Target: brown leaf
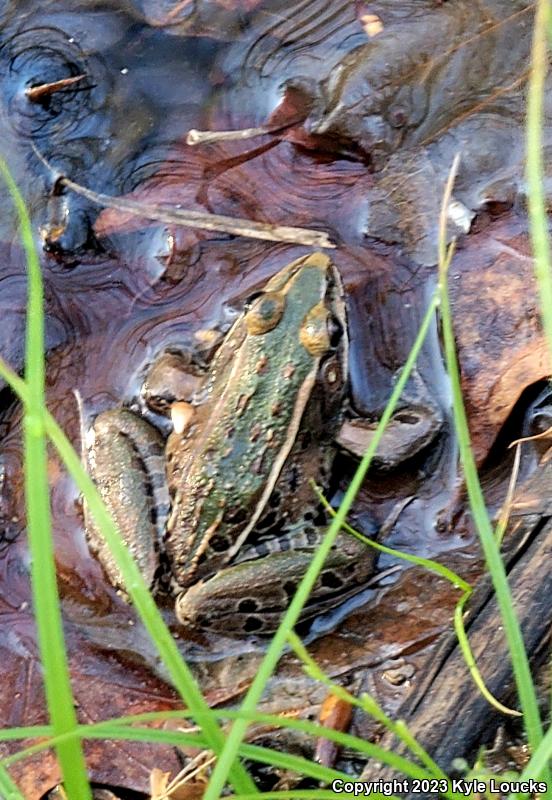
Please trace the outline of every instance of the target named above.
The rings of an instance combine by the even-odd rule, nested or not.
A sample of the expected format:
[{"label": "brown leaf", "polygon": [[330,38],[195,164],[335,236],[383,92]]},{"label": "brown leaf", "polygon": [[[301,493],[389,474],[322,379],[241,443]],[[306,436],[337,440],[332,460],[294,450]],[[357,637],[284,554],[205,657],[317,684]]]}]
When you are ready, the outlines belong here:
[{"label": "brown leaf", "polygon": [[[325,699],[320,710],[319,719],[320,724],[341,732],[347,732],[351,723],[353,707],[346,701],[330,693]],[[332,741],[320,737],[317,742],[314,758],[316,762],[328,767],[333,767],[335,763],[339,749],[339,745]]]}]

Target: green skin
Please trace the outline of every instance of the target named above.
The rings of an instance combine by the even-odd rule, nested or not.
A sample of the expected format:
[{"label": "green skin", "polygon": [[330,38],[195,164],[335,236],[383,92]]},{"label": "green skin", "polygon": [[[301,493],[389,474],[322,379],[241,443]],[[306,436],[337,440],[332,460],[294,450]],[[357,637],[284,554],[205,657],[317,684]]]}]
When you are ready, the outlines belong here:
[{"label": "green skin", "polygon": [[[338,274],[327,256],[316,252],[287,266],[272,278],[230,329],[210,366],[192,422],[183,433],[171,433],[163,456],[161,438],[146,422],[127,411],[109,411],[99,415],[94,425],[95,441],[89,452],[89,468],[150,584],[154,583],[159,549],[165,553],[172,569],[177,615],[183,625],[234,634],[273,631],[308,564],[321,535],[305,518],[316,503],[309,481],[327,478],[333,455],[332,439],[339,424],[347,371],[346,324]],[[350,537],[341,536],[313,593],[306,616],[338,602],[370,577],[372,564],[366,549]],[[88,537],[115,586],[121,582],[92,525],[87,522]],[[278,531],[262,525],[277,508]],[[331,329],[335,318],[344,334],[332,343]],[[170,513],[166,524],[167,486],[170,498]],[[144,512],[151,497],[156,511]]]}]

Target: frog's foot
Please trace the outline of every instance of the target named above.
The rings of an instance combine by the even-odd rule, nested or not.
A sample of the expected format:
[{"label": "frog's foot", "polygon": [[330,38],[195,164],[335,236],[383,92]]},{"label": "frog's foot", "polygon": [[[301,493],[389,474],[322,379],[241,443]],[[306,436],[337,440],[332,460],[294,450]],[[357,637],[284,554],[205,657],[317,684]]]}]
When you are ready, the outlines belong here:
[{"label": "frog's foot", "polygon": [[[169,509],[169,501],[164,468],[164,442],[158,431],[143,419],[127,410],[119,409],[103,412],[97,417],[87,436],[87,461],[88,469],[99,490],[100,494],[149,587],[154,585],[159,565],[159,551]],[[117,588],[125,590],[122,576],[104,539],[96,526],[85,503],[86,534],[92,550],[96,553],[112,584]]]},{"label": "frog's foot", "polygon": [[[222,570],[210,579],[198,583],[179,595],[176,601],[176,616],[186,628],[200,628],[226,635],[269,634],[276,629],[315,553],[315,547],[308,549],[291,549],[234,565]],[[302,613],[301,619],[309,618],[338,605],[365,585],[373,573],[373,551],[352,537],[343,534],[338,537]]]}]

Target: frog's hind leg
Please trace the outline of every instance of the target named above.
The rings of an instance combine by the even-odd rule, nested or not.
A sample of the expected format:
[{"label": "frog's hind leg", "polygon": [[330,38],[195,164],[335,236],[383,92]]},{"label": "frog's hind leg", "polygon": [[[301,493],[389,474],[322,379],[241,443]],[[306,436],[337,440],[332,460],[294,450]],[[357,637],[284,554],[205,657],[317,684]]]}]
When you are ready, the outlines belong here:
[{"label": "frog's hind leg", "polygon": [[[293,547],[286,548],[282,537],[271,543],[259,543],[240,553],[239,561],[220,571],[210,579],[198,582],[177,597],[175,614],[185,627],[209,629],[225,635],[268,634],[276,629],[315,553],[316,545],[305,547],[295,547],[302,539],[303,534],[296,531],[292,538]],[[301,615],[301,619],[307,619],[338,605],[365,586],[373,574],[374,552],[349,534],[339,534]],[[260,556],[257,548],[261,544],[266,544],[270,554]],[[323,537],[319,531],[317,539],[318,545]]]},{"label": "frog's hind leg", "polygon": [[[87,435],[86,461],[88,469],[125,542],[150,589],[156,584],[159,568],[159,555],[169,509],[169,498],[166,482],[164,460],[164,441],[158,430],[140,417],[127,410],[120,409],[103,412],[99,415]],[[85,502],[84,506],[86,533],[91,549],[96,553],[112,584],[117,588],[124,589],[122,576],[105,541],[95,523]]]}]

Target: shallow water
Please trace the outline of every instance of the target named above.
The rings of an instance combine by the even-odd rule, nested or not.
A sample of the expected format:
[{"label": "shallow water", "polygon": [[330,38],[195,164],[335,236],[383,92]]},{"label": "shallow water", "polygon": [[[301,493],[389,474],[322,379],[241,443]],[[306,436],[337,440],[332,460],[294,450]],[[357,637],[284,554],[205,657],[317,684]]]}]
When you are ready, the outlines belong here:
[{"label": "shallow water", "polygon": [[[471,314],[477,302],[478,259],[491,271],[505,263],[513,274],[526,266],[522,163],[522,101],[531,16],[529,3],[517,2],[506,19],[503,3],[483,3],[489,19],[472,14],[467,2],[375,2],[368,6],[308,0],[293,5],[277,2],[163,4],[144,2],[36,3],[6,3],[0,13],[2,78],[0,148],[23,191],[33,217],[45,281],[48,405],[78,448],[80,444],[75,388],[82,396],[86,421],[107,407],[135,402],[148,363],[166,347],[198,350],[198,333],[210,328],[225,331],[250,292],[307,249],[133,219],[114,209],[101,210],[55,183],[60,172],[97,192],[253,219],[327,230],[339,247],[331,252],[345,282],[351,343],[351,405],[361,416],[378,417],[413,341],[435,279],[436,225],[441,189],[456,150],[464,151],[455,196],[473,233],[459,241],[458,270],[465,292],[453,281],[459,344],[473,416],[480,421],[477,457],[482,462],[523,387],[547,373],[542,361],[510,381],[500,398],[485,390],[487,321],[501,312],[509,353],[501,352],[500,368],[506,375],[517,352],[539,340],[538,326],[527,323],[521,345],[515,335],[535,304],[529,295],[511,317],[490,299],[476,342]],[[84,718],[171,706],[177,702],[133,613],[113,591],[86,546],[77,494],[52,452],[50,466],[58,567],[76,695]],[[408,688],[381,677],[399,661],[420,665],[428,643],[445,627],[454,598],[446,585],[418,570],[405,570],[380,580],[361,609],[356,608],[311,647],[326,669],[354,687],[375,681],[382,700],[395,709]],[[449,554],[463,573],[476,574],[477,560],[469,521],[461,517],[456,529],[438,528],[435,520],[454,506],[459,479],[448,419],[448,390],[435,329],[417,365],[424,386],[446,422],[439,440],[396,472],[374,475],[365,485],[353,522],[370,534],[382,524],[397,500],[415,495],[387,542],[422,555]],[[2,583],[0,645],[13,695],[0,703],[3,724],[29,724],[43,718],[31,609],[21,484],[20,407],[6,390],[1,396],[0,506]],[[22,369],[26,273],[12,213],[4,190],[0,229],[0,353],[16,369]],[[254,674],[262,647],[224,644],[227,658],[215,662],[194,643],[182,643],[212,698],[230,696]],[[315,709],[323,695],[288,656],[270,690],[272,707]],[[94,778],[144,788],[152,755],[129,747],[137,762],[130,772],[125,752],[97,764]],[[190,147],[184,143],[190,128],[219,130],[271,124],[280,119],[278,131],[254,140]],[[26,89],[83,75],[74,83],[31,102]],[[368,39],[362,22],[368,10],[384,22],[383,38]],[[50,765],[40,787],[26,786],[29,797],[38,796],[54,775]],[[354,468],[351,459],[343,458],[343,486]],[[501,477],[492,483],[493,499],[500,497]],[[381,570],[393,565],[391,559],[381,558]],[[54,168],[48,171],[32,147]],[[386,128],[392,109],[395,128]]]}]

